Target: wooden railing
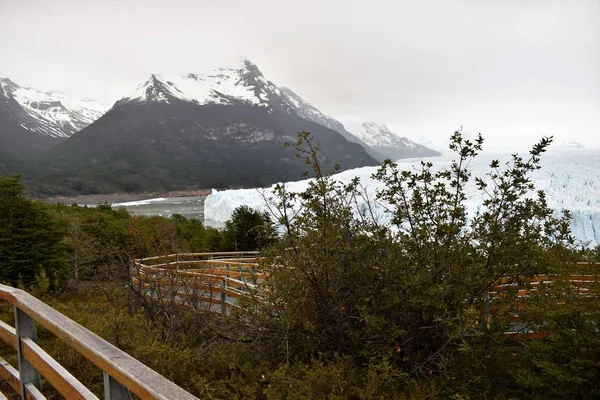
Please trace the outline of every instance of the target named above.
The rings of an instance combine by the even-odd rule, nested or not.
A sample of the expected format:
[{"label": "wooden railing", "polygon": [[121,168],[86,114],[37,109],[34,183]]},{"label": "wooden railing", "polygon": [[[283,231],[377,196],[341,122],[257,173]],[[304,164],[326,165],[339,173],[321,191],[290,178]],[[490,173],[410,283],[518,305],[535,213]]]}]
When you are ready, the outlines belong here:
[{"label": "wooden railing", "polygon": [[[24,399],[46,399],[41,391],[41,375],[66,399],[98,399],[95,395],[37,344],[37,332],[36,323],[43,327],[88,359],[103,371],[104,379],[104,398],[113,400],[130,399],[132,393],[142,399],[187,400],[195,397],[129,355],[26,292],[12,287],[0,284],[0,299],[8,302],[14,306],[15,316],[14,327],[0,320],[0,339],[17,351],[18,369],[9,364],[6,360],[0,358],[0,381],[5,381]],[[4,397],[0,392],[0,398]]]},{"label": "wooden railing", "polygon": [[266,278],[266,274],[262,267],[258,252],[222,252],[218,253],[181,253],[133,260],[131,268],[131,280],[133,289],[141,296],[154,302],[205,311],[222,316],[227,316],[236,307],[239,298],[247,294],[260,295],[259,284]]},{"label": "wooden railing", "polygon": [[[174,254],[133,260],[131,278],[134,289],[144,298],[160,303],[210,312],[219,316],[227,316],[236,306],[238,299],[245,295],[262,296],[260,283],[266,279],[267,274],[263,261],[256,252],[231,252],[227,253],[194,253]],[[569,275],[538,275],[531,277],[520,277],[513,279],[501,279],[491,286],[485,294],[485,306],[489,316],[494,317],[495,309],[503,298],[509,297],[513,300],[510,322],[510,329],[505,333],[505,338],[526,337],[547,337],[549,332],[541,332],[537,326],[529,325],[519,315],[518,310],[524,310],[530,297],[537,293],[543,286],[547,287],[559,281],[568,281],[571,285],[573,295],[586,297],[600,296],[599,283],[600,263],[579,262],[574,267],[574,272]]]},{"label": "wooden railing", "polygon": [[510,329],[505,335],[506,339],[523,337],[536,338],[544,338],[549,336],[550,332],[544,330],[524,318],[520,314],[527,310],[529,300],[536,298],[536,295],[542,294],[552,296],[556,296],[559,292],[551,290],[557,282],[569,283],[568,287],[562,287],[571,295],[581,298],[600,299],[600,263],[584,262],[577,262],[569,275],[546,274],[529,277],[504,278],[492,285],[486,294],[487,298],[486,307],[489,311],[489,315],[493,317],[497,303],[507,298],[511,299],[510,309],[512,310],[510,317]]}]

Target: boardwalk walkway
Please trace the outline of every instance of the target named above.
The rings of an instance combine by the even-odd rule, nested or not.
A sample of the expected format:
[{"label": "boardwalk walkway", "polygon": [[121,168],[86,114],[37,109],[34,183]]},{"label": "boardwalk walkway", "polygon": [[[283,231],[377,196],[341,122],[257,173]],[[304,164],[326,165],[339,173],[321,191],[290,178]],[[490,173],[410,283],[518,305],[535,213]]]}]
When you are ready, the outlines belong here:
[{"label": "boardwalk walkway", "polygon": [[222,252],[220,253],[180,253],[134,260],[131,269],[131,276],[132,286],[137,293],[146,298],[153,301],[167,304],[175,304],[182,307],[205,311],[226,316],[236,307],[239,299],[244,295],[261,293],[259,284],[265,280],[267,276],[257,252]]},{"label": "boardwalk walkway", "polygon": [[[193,253],[173,254],[134,260],[132,266],[132,284],[138,293],[149,300],[195,310],[200,310],[227,317],[236,306],[239,299],[246,295],[260,296],[262,289],[260,285],[268,276],[267,269],[257,252],[229,252],[227,253]],[[559,282],[569,282],[573,295],[598,299],[600,295],[600,263],[580,262],[573,266],[573,272],[567,276],[546,274],[512,279],[501,279],[490,286],[485,294],[486,308],[491,318],[503,299],[510,296],[513,300],[510,326],[504,337],[511,338],[526,336],[539,338],[549,336],[538,326],[533,326],[524,318],[520,316],[518,310],[523,311],[531,298]]]}]

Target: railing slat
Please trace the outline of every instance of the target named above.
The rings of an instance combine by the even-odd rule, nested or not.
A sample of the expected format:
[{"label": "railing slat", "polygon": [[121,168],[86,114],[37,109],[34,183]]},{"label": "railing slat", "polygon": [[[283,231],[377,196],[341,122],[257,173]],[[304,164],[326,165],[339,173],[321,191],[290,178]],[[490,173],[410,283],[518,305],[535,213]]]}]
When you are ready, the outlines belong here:
[{"label": "railing slat", "polygon": [[11,365],[4,359],[0,356],[0,380],[1,380],[9,384],[14,391],[18,393],[21,389],[19,377],[19,372]]},{"label": "railing slat", "polygon": [[91,392],[86,387],[40,347],[30,339],[21,339],[22,345],[22,350],[25,357],[44,377],[51,385],[67,399],[91,399],[98,400],[98,397]]},{"label": "railing slat", "polygon": [[5,343],[10,346],[15,350],[17,349],[16,336],[16,332],[15,328],[9,325],[2,321],[0,321],[0,339]]},{"label": "railing slat", "polygon": [[27,400],[31,399],[38,400],[46,400],[46,398],[40,391],[33,383],[28,383],[24,385],[25,387],[26,398]]}]

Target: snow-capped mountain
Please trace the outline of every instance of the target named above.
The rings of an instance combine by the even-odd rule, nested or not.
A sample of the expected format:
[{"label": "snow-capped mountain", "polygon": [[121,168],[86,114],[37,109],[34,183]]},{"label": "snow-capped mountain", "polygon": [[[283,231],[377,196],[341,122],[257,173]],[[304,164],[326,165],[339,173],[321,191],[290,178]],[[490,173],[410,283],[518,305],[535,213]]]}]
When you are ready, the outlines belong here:
[{"label": "snow-capped mountain", "polygon": [[[116,105],[134,102],[141,103],[150,102],[170,104],[179,101],[191,102],[201,105],[224,105],[245,104],[264,108],[271,112],[277,111],[300,117],[305,120],[314,122],[338,132],[350,142],[361,144],[371,156],[380,161],[385,157],[346,129],[342,123],[331,117],[326,115],[290,89],[285,87],[279,87],[265,78],[257,66],[246,60],[240,66],[231,68],[220,68],[208,73],[190,73],[186,76],[165,77],[155,74],[141,84],[132,92],[122,98]],[[407,148],[404,153],[409,153],[414,150],[414,156],[424,155],[418,145],[414,148]]]},{"label": "snow-capped mountain", "polygon": [[402,137],[391,131],[387,126],[370,121],[350,121],[344,124],[348,130],[369,146],[382,154],[386,157],[395,160],[403,158],[416,157],[439,156],[441,153],[414,142],[405,137]]},{"label": "snow-capped mountain", "polygon": [[[44,92],[33,88],[21,86],[7,78],[0,78],[0,96],[13,103],[13,115],[18,117],[20,126],[30,132],[42,136],[47,136],[55,138],[66,138],[85,127],[100,117],[109,108],[94,100],[71,97],[59,92]],[[17,104],[22,110],[16,109]]]},{"label": "snow-capped mountain", "polygon": [[132,102],[155,102],[170,103],[176,101],[192,102],[199,105],[236,105],[243,104],[263,107],[270,111],[278,111],[299,116],[308,120],[318,119],[324,120],[325,116],[316,109],[305,102],[298,96],[288,89],[281,89],[265,78],[257,66],[246,60],[240,66],[229,68],[220,68],[208,73],[190,73],[185,76],[164,77],[160,75],[154,74],[147,80],[141,84],[131,93],[123,97],[117,104]]},{"label": "snow-capped mountain", "polygon": [[326,118],[315,109],[288,94],[266,79],[255,65],[247,61],[235,68],[222,68],[206,74],[191,73],[181,77],[169,77],[153,74],[120,100],[101,118],[44,154],[42,163],[49,168],[43,174],[43,182],[59,190],[76,190],[80,192],[155,191],[234,186],[255,187],[301,177],[307,167],[303,159],[295,157],[295,149],[284,144],[295,141],[298,131],[310,131],[321,150],[319,154],[324,169],[332,169],[337,163],[343,169],[379,164],[361,145],[349,142],[338,132],[310,119]]}]

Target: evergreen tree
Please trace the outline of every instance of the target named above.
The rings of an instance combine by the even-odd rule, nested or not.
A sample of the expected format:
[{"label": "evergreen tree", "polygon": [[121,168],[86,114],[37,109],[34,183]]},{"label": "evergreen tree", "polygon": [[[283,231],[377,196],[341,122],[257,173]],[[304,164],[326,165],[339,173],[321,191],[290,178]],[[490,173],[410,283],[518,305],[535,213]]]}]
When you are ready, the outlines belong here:
[{"label": "evergreen tree", "polygon": [[54,282],[63,278],[66,271],[65,250],[61,243],[64,234],[53,221],[44,204],[32,201],[23,196],[23,186],[18,176],[0,177],[0,280],[15,285],[20,281],[27,286],[33,283],[37,274],[44,270]]},{"label": "evergreen tree", "polygon": [[246,251],[258,250],[273,242],[276,235],[275,229],[271,220],[268,214],[262,213],[247,206],[240,206],[233,211],[231,219],[226,222],[226,226],[224,234],[227,246],[233,250]]}]

